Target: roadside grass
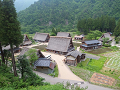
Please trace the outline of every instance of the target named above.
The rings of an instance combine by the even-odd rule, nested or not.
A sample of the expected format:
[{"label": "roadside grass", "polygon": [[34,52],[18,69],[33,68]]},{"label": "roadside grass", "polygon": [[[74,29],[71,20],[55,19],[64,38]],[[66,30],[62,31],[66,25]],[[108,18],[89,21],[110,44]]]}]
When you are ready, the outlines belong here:
[{"label": "roadside grass", "polygon": [[58,71],[58,66],[56,65],[55,69],[54,67],[54,72],[50,74],[47,74],[54,77],[58,77],[59,72]]},{"label": "roadside grass", "polygon": [[73,73],[82,79],[86,81],[89,81],[94,72],[84,69],[80,67],[69,66],[69,67]]}]

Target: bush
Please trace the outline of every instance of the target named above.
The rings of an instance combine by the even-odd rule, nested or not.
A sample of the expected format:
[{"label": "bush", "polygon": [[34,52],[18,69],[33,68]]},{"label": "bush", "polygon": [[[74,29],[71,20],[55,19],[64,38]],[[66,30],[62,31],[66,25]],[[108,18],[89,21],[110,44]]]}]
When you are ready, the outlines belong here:
[{"label": "bush", "polygon": [[111,45],[107,44],[103,44],[103,46],[107,47],[111,47]]}]

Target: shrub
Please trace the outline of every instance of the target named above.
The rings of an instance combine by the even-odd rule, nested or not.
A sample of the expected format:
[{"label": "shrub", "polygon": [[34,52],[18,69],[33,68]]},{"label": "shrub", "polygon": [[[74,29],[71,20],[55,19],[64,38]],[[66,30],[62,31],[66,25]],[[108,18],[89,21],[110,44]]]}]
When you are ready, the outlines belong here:
[{"label": "shrub", "polygon": [[103,44],[103,46],[108,47],[112,46],[108,44]]}]

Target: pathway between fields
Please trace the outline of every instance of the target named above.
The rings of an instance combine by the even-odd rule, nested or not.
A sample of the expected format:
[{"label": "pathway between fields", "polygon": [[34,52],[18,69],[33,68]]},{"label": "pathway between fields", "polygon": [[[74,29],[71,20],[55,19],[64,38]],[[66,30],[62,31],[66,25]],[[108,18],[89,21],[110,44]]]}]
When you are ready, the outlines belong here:
[{"label": "pathway between fields", "polygon": [[51,58],[56,61],[56,62],[58,66],[59,73],[58,78],[62,79],[66,79],[79,81],[83,81],[83,80],[74,74],[73,73],[68,67],[68,66],[64,64],[63,60],[65,59],[65,56],[61,55],[59,55],[47,52],[41,52],[46,56],[47,55],[51,55]]}]

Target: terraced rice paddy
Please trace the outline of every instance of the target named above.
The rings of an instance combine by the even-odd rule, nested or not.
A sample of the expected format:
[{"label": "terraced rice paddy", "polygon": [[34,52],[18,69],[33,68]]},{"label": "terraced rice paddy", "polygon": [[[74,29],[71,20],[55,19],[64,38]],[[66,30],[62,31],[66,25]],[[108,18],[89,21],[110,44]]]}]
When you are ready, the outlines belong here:
[{"label": "terraced rice paddy", "polygon": [[115,52],[114,54],[109,56],[110,58],[108,62],[107,62],[105,66],[113,69],[120,70],[120,52]]}]

